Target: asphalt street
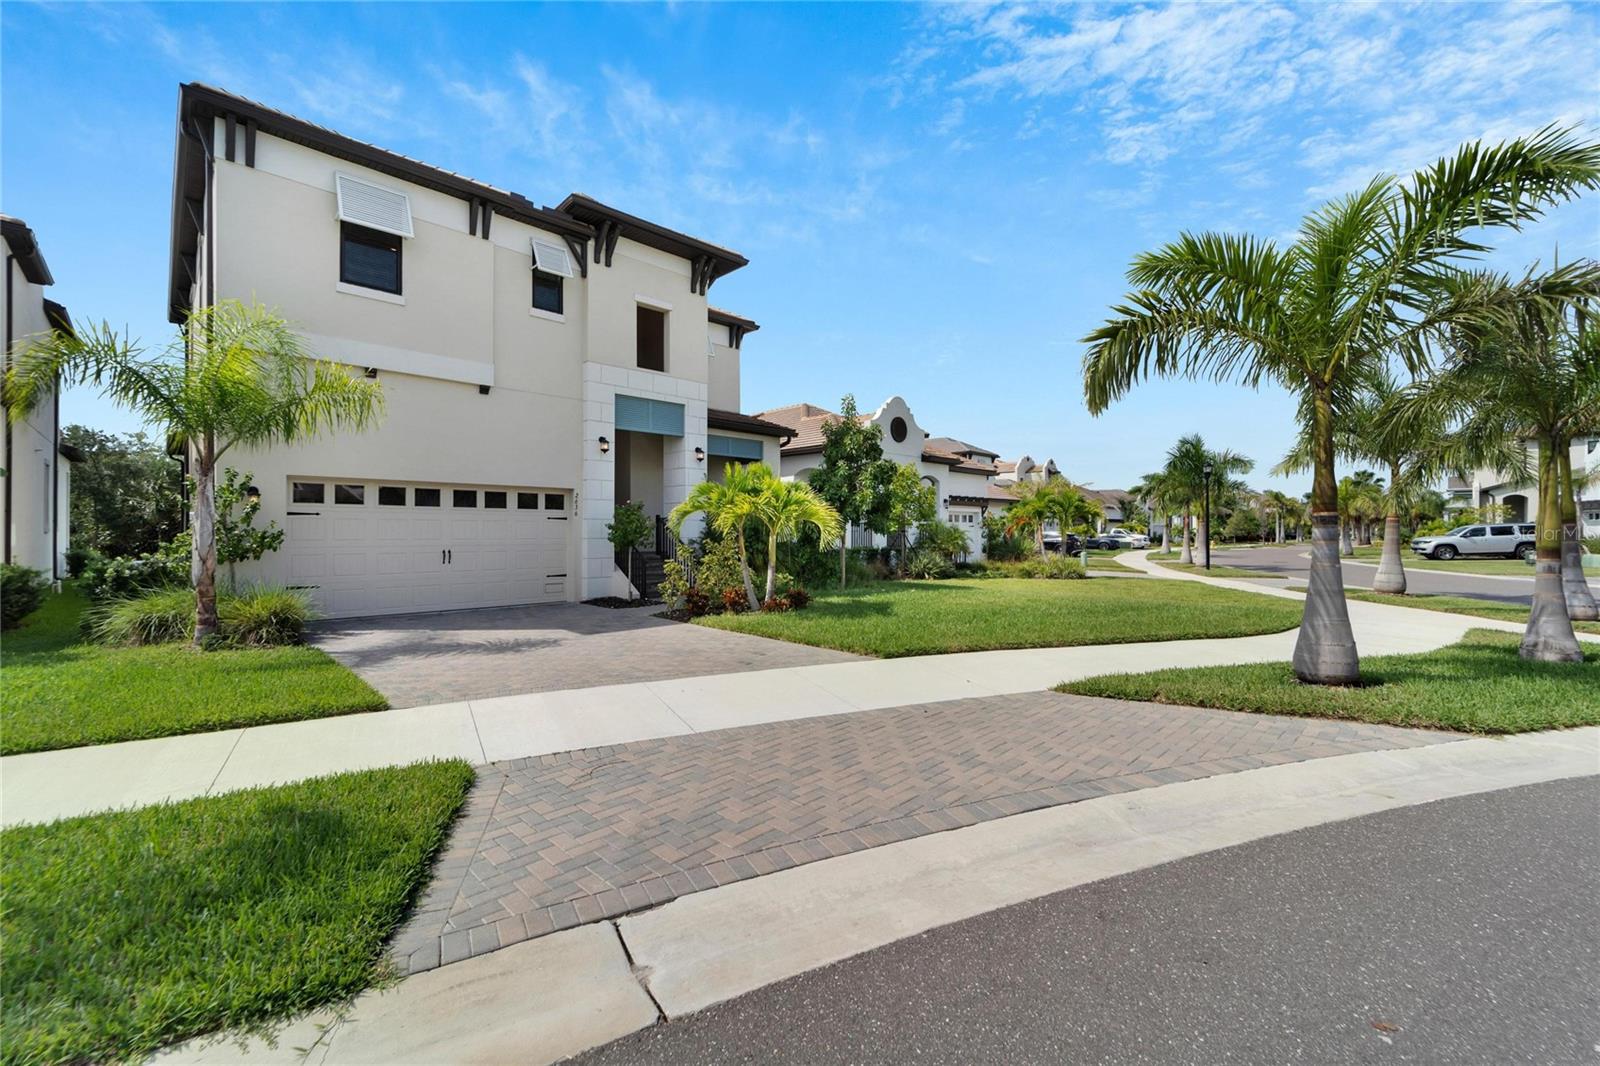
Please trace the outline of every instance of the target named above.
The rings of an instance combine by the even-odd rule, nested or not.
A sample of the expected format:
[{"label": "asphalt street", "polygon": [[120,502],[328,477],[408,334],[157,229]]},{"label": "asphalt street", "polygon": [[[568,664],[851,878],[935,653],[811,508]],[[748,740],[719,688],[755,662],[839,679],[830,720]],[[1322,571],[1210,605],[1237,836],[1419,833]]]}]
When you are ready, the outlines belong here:
[{"label": "asphalt street", "polygon": [[[1406,566],[1408,592],[1416,594],[1434,594],[1460,596],[1524,604],[1530,603],[1533,589],[1533,577],[1510,579],[1478,575],[1449,573]],[[1292,545],[1281,548],[1213,549],[1212,564],[1286,574],[1303,581],[1309,576],[1309,545]],[[1371,589],[1377,571],[1375,565],[1362,565],[1343,559],[1342,574],[1346,586]],[[1412,557],[1409,553],[1404,560],[1409,563]]]},{"label": "asphalt street", "polygon": [[1432,803],[1304,830],[1106,880],[945,927],[777,984],[689,1017],[655,1026],[580,1057],[582,1063],[1596,1063],[1600,1045],[1600,776]]}]

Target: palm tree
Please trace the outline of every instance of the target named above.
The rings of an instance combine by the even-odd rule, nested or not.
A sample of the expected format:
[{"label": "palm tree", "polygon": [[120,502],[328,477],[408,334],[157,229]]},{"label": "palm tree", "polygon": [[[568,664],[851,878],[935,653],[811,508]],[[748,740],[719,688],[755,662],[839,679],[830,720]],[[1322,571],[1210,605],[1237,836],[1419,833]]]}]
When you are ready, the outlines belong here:
[{"label": "palm tree", "polygon": [[1100,503],[1087,497],[1075,486],[1062,479],[1047,484],[1041,494],[1048,517],[1055,522],[1060,530],[1064,533],[1071,528],[1091,529],[1104,515],[1104,509]]},{"label": "palm tree", "polygon": [[1162,515],[1162,535],[1161,552],[1165,555],[1170,549],[1170,518],[1177,505],[1172,483],[1164,471],[1145,474],[1130,490],[1134,497],[1154,512]]},{"label": "palm tree", "polygon": [[262,448],[298,442],[327,431],[364,429],[380,418],[384,405],[378,382],[353,374],[344,366],[314,358],[288,323],[265,307],[226,300],[191,312],[176,338],[158,355],[148,357],[139,343],[116,333],[105,323],[70,334],[55,332],[32,343],[15,358],[4,379],[6,405],[11,418],[21,419],[56,385],[90,384],[148,422],[163,425],[171,439],[189,448],[194,483],[192,576],[196,595],[194,643],[200,646],[217,631],[215,482],[220,458],[232,448]]},{"label": "palm tree", "polygon": [[768,541],[765,600],[776,597],[776,564],[778,543],[782,539],[790,539],[808,525],[817,531],[820,546],[827,550],[843,531],[839,513],[805,482],[769,479],[756,497],[752,513],[766,530]]},{"label": "palm tree", "polygon": [[1052,518],[1050,501],[1046,490],[1047,482],[1024,481],[1016,483],[1013,490],[1017,498],[1007,509],[1004,515],[1005,529],[1008,535],[1028,535],[1034,540],[1037,552],[1042,558],[1045,554],[1044,536],[1045,527]]},{"label": "palm tree", "polygon": [[751,610],[759,607],[749,566],[745,530],[747,521],[755,515],[756,502],[768,485],[776,480],[769,467],[762,464],[741,464],[727,463],[722,482],[704,481],[696,485],[684,501],[673,508],[668,517],[669,529],[681,539],[683,525],[693,514],[704,514],[709,525],[723,536],[733,535],[736,539],[743,586]]},{"label": "palm tree", "polygon": [[1600,302],[1600,264],[1584,261],[1516,281],[1484,272],[1461,277],[1452,287],[1451,302],[1467,310],[1444,335],[1449,347],[1439,373],[1408,388],[1392,409],[1397,422],[1436,419],[1456,424],[1469,447],[1505,446],[1531,440],[1537,446],[1539,499],[1536,538],[1535,590],[1520,653],[1523,658],[1544,661],[1582,661],[1583,655],[1572,629],[1563,574],[1564,526],[1562,455],[1569,451],[1571,436],[1600,423],[1600,332],[1573,307]]},{"label": "palm tree", "polygon": [[1414,374],[1427,362],[1423,340],[1441,324],[1428,307],[1440,284],[1462,259],[1488,250],[1464,236],[1475,227],[1521,225],[1580,190],[1600,185],[1600,144],[1578,142],[1568,130],[1551,129],[1490,148],[1474,142],[1402,182],[1380,175],[1360,191],[1331,202],[1307,217],[1288,248],[1254,237],[1217,233],[1189,235],[1135,260],[1128,277],[1136,287],[1106,324],[1089,335],[1084,370],[1086,401],[1097,415],[1147,375],[1277,383],[1298,395],[1309,416],[1313,474],[1313,558],[1305,612],[1293,659],[1296,675],[1307,682],[1349,684],[1359,681],[1359,664],[1340,574],[1334,433],[1364,372],[1393,354]]},{"label": "palm tree", "polygon": [[1262,499],[1267,510],[1275,518],[1275,543],[1284,543],[1286,538],[1286,522],[1289,516],[1298,512],[1301,508],[1300,502],[1279,490],[1267,490],[1262,493]]},{"label": "palm tree", "polygon": [[[1163,472],[1176,498],[1183,503],[1184,534],[1181,563],[1193,565],[1193,556],[1189,534],[1192,516],[1196,510],[1201,510],[1206,490],[1206,466],[1211,466],[1211,489],[1214,503],[1220,501],[1221,491],[1231,480],[1231,475],[1247,473],[1253,468],[1253,461],[1230,450],[1210,450],[1199,434],[1191,434],[1181,438],[1168,452]],[[1202,515],[1196,534],[1202,543],[1207,542],[1210,534]]]}]

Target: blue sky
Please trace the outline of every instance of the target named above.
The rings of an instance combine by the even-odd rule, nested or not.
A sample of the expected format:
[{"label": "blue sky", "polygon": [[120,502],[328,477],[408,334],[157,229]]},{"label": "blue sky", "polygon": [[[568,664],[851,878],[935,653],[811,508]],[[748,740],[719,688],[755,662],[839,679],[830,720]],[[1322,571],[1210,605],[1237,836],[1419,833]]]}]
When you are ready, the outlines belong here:
[{"label": "blue sky", "polygon": [[[745,410],[804,400],[830,405],[848,390],[867,408],[900,391],[926,427],[1013,455],[1054,456],[1069,476],[1098,487],[1122,487],[1157,465],[1173,439],[1189,431],[1258,460],[1257,486],[1308,487],[1265,475],[1291,439],[1293,405],[1283,394],[1178,382],[1149,384],[1096,420],[1083,409],[1079,379],[1083,337],[1122,293],[1129,258],[1190,228],[1289,236],[1304,211],[1382,171],[1408,171],[1470,138],[1516,136],[1555,121],[1600,129],[1600,7],[1564,4],[996,6],[715,4],[631,5],[5,5],[0,8],[0,205],[34,225],[58,282],[53,294],[79,318],[104,318],[153,343],[167,340],[164,297],[176,85],[201,79],[382,145],[554,204],[573,189],[745,252],[752,265],[715,285],[712,301],[763,323],[744,351]],[[1600,253],[1600,195],[1499,240],[1498,266]],[[134,428],[131,418],[89,393],[66,399],[64,417],[109,429]]]}]

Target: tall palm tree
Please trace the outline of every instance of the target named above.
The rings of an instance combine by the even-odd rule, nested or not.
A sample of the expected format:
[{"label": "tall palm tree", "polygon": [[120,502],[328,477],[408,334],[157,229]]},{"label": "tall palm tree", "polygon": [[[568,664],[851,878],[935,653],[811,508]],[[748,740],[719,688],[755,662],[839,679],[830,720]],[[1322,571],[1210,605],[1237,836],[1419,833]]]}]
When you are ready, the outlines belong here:
[{"label": "tall palm tree", "polygon": [[1231,234],[1184,235],[1170,245],[1135,258],[1128,277],[1137,288],[1086,341],[1085,390],[1090,412],[1100,413],[1147,375],[1239,381],[1252,386],[1272,381],[1299,395],[1309,418],[1313,465],[1313,558],[1305,612],[1293,659],[1295,672],[1303,681],[1336,684],[1357,683],[1359,664],[1340,574],[1334,430],[1354,395],[1358,376],[1393,354],[1414,374],[1427,362],[1423,340],[1441,324],[1428,308],[1437,289],[1463,259],[1488,250],[1465,235],[1479,226],[1521,226],[1546,208],[1600,182],[1600,143],[1580,142],[1567,130],[1548,128],[1533,136],[1490,147],[1474,142],[1402,182],[1386,175],[1308,215],[1291,245]]},{"label": "tall palm tree", "polygon": [[1269,513],[1273,515],[1275,520],[1275,543],[1284,543],[1286,539],[1286,524],[1290,517],[1298,512],[1302,506],[1300,502],[1279,490],[1267,490],[1262,493],[1263,501]]},{"label": "tall palm tree", "polygon": [[1004,515],[1005,529],[1008,535],[1028,535],[1034,540],[1037,553],[1041,558],[1045,555],[1044,532],[1052,517],[1050,500],[1047,489],[1047,482],[1037,481],[1022,481],[1013,486],[1017,499],[1007,509]]},{"label": "tall palm tree", "polygon": [[1100,503],[1087,497],[1075,486],[1064,480],[1057,480],[1047,484],[1043,493],[1044,505],[1047,514],[1063,533],[1073,528],[1084,528],[1091,531],[1099,520],[1104,517],[1104,509]]},{"label": "tall palm tree", "polygon": [[813,527],[817,532],[820,546],[827,550],[842,533],[842,522],[837,511],[806,483],[798,480],[786,482],[770,478],[755,499],[753,515],[766,531],[768,541],[765,600],[772,600],[776,595],[776,561],[779,541],[792,538],[804,527]]},{"label": "tall palm tree", "polygon": [[[1560,501],[1562,516],[1562,578],[1569,619],[1590,621],[1600,619],[1600,607],[1590,590],[1583,571],[1581,526],[1578,515],[1577,492],[1586,478],[1573,472],[1570,445],[1559,450]],[[1588,331],[1587,343],[1595,349],[1592,358],[1600,361],[1600,331]],[[1583,430],[1587,434],[1600,430],[1600,418]]]},{"label": "tall palm tree", "polygon": [[1133,496],[1153,512],[1162,515],[1162,535],[1161,550],[1164,555],[1170,550],[1170,518],[1178,506],[1172,482],[1164,472],[1146,473],[1130,490]]},{"label": "tall palm tree", "polygon": [[189,448],[194,483],[192,576],[196,595],[195,645],[202,644],[217,631],[216,584],[217,561],[215,487],[219,459],[232,448],[262,448],[301,441],[327,431],[362,430],[380,418],[384,403],[378,382],[351,373],[347,367],[315,358],[289,324],[267,308],[226,300],[191,312],[176,338],[160,353],[150,357],[139,343],[102,324],[71,334],[56,332],[28,344],[5,374],[5,402],[12,419],[24,417],[56,385],[92,384],[118,404],[165,428],[170,438]]},{"label": "tall palm tree", "polygon": [[749,565],[746,538],[746,524],[755,514],[757,500],[769,484],[776,481],[771,469],[763,464],[741,464],[727,463],[722,482],[704,481],[696,485],[683,502],[673,508],[668,517],[669,528],[680,540],[684,523],[694,514],[703,514],[708,524],[722,536],[735,536],[744,590],[751,610],[759,607]]},{"label": "tall palm tree", "polygon": [[1600,263],[1581,261],[1541,275],[1530,274],[1518,282],[1487,272],[1464,276],[1453,285],[1450,300],[1467,310],[1444,335],[1449,346],[1439,373],[1408,388],[1393,410],[1396,420],[1442,419],[1459,425],[1458,433],[1474,447],[1532,441],[1537,445],[1539,502],[1536,530],[1535,590],[1520,653],[1523,658],[1545,661],[1581,661],[1583,655],[1572,629],[1563,577],[1563,484],[1561,459],[1573,435],[1600,422],[1600,331],[1574,312],[1575,305],[1600,303]]},{"label": "tall palm tree", "polygon": [[1215,450],[1208,448],[1200,434],[1189,434],[1179,439],[1169,451],[1163,471],[1176,497],[1182,501],[1184,512],[1184,537],[1181,560],[1185,564],[1193,564],[1193,556],[1189,535],[1192,517],[1197,510],[1202,512],[1196,533],[1201,543],[1208,542],[1210,532],[1204,519],[1202,504],[1207,490],[1205,469],[1208,464],[1212,467],[1210,490],[1215,504],[1220,498],[1220,490],[1234,475],[1247,473],[1253,469],[1253,461],[1231,450]]}]

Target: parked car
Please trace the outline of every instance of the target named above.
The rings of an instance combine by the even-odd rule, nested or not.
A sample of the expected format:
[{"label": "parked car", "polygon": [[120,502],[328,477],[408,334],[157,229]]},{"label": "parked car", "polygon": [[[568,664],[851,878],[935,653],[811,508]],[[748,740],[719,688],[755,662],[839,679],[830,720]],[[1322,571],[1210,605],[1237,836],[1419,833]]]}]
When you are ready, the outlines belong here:
[{"label": "parked car", "polygon": [[1076,553],[1082,550],[1082,544],[1078,535],[1070,532],[1064,535],[1058,532],[1047,530],[1043,535],[1043,540],[1046,551],[1053,552]]},{"label": "parked car", "polygon": [[1087,546],[1092,549],[1128,549],[1136,547],[1134,536],[1125,530],[1115,529],[1109,531],[1093,534],[1087,540]]},{"label": "parked car", "polygon": [[1472,525],[1460,526],[1441,535],[1415,537],[1411,543],[1412,550],[1421,556],[1446,561],[1462,556],[1500,556],[1533,559],[1536,553],[1535,533],[1536,527],[1533,523],[1507,523],[1503,524]]},{"label": "parked car", "polygon": [[1116,527],[1111,530],[1112,534],[1123,534],[1130,538],[1134,548],[1142,549],[1150,547],[1150,539],[1146,534],[1120,527]]}]

